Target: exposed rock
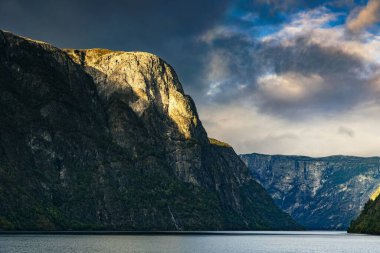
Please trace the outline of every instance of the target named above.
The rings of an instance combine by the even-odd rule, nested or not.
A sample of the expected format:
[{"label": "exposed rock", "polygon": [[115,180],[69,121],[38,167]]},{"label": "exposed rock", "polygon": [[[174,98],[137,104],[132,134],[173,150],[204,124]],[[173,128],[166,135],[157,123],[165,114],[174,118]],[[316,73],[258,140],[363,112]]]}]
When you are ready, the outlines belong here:
[{"label": "exposed rock", "polygon": [[146,53],[114,52],[100,49],[63,51],[47,44],[0,32],[0,229],[94,229],[137,230],[292,229],[299,228],[291,218],[274,205],[272,200],[262,187],[251,178],[245,165],[230,147],[210,143],[199,119],[193,101],[184,92],[173,69],[159,57]]},{"label": "exposed rock", "polygon": [[350,233],[360,233],[380,235],[380,197],[372,198],[375,196],[371,196],[371,197],[365,205],[362,211],[358,217],[356,218],[358,219],[353,220],[348,229],[349,234]]},{"label": "exposed rock", "polygon": [[331,229],[342,230],[347,229],[351,221],[356,218],[367,201],[380,185],[380,158],[376,157],[370,158],[365,158],[345,156],[335,156],[320,158],[315,158],[300,156],[290,156],[250,154],[240,156],[247,165],[252,175],[268,192],[280,208],[288,213],[299,223],[310,229]]}]

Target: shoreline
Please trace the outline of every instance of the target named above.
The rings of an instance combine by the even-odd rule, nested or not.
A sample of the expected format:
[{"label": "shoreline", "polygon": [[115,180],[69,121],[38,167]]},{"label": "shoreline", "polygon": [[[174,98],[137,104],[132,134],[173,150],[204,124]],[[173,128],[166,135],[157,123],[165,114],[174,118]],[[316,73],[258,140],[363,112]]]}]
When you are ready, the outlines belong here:
[{"label": "shoreline", "polygon": [[323,230],[311,230],[309,231],[0,231],[0,235],[134,235],[132,236],[140,235],[145,236],[150,235],[154,236],[161,235],[180,235],[178,236],[187,235],[223,235],[221,236],[227,235],[244,236],[242,235],[250,236],[254,235],[258,236],[263,235],[304,235],[302,236],[308,235],[312,236],[315,235],[325,235],[330,233],[334,235],[348,234],[347,231]]}]

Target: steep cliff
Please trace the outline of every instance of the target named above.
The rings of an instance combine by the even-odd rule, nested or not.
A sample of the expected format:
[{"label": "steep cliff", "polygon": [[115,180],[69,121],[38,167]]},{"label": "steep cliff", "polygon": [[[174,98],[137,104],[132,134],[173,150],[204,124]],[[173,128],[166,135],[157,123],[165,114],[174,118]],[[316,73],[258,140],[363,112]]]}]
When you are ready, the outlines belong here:
[{"label": "steep cliff", "polygon": [[320,158],[315,158],[300,156],[291,156],[250,154],[240,156],[248,167],[252,176],[266,189],[280,208],[290,214],[299,223],[310,229],[347,229],[351,221],[357,217],[364,205],[380,184],[380,158],[375,157],[371,158],[366,158],[343,156],[335,156]]},{"label": "steep cliff", "polygon": [[358,219],[353,220],[348,229],[349,234],[350,233],[358,233],[373,234],[380,235],[380,199],[379,195],[375,198],[371,197],[365,205],[362,211],[358,217],[356,218]]},{"label": "steep cliff", "polygon": [[252,179],[246,167],[231,147],[210,143],[199,119],[192,99],[185,94],[174,70],[165,62],[156,56],[147,53],[133,52],[116,52],[100,49],[63,51],[48,44],[19,37],[6,32],[0,33],[0,229],[48,230],[63,229],[163,230],[245,229],[293,229],[298,227],[292,219],[273,204],[272,200],[262,187]]}]

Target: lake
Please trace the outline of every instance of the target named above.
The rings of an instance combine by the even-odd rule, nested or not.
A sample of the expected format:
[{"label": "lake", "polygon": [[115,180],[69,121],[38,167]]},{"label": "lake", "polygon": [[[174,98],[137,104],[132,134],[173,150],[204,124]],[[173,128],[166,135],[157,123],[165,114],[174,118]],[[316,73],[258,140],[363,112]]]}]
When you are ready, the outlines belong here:
[{"label": "lake", "polygon": [[151,235],[38,235],[0,235],[0,253],[13,253],[34,252],[42,253],[46,252],[51,253],[65,253],[80,252],[87,253],[102,252],[113,253],[120,252],[131,253],[156,252],[175,253],[179,252],[190,253],[204,252],[211,253],[249,253],[253,252],[264,253],[338,253],[342,252],[347,253],[361,253],[380,252],[380,236],[358,235],[347,234],[346,232],[324,232],[315,231],[311,232],[239,232],[228,234],[221,233],[209,234],[191,234]]}]

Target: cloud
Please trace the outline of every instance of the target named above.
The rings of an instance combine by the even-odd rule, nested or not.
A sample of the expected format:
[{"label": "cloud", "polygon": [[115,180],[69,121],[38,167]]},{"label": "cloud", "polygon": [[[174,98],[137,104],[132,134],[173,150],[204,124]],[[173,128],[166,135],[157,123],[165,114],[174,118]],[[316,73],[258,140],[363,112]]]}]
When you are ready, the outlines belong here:
[{"label": "cloud", "polygon": [[[336,9],[344,9],[352,5],[351,0],[280,0],[267,0],[239,1],[235,1],[233,10],[237,13],[244,14],[242,15],[233,16],[232,21],[244,26],[244,24],[248,25],[253,23],[257,25],[280,24],[288,21],[288,17],[300,11],[306,11],[314,9],[321,6],[332,7]],[[250,17],[247,20],[246,17]]]},{"label": "cloud", "polygon": [[258,96],[277,101],[287,103],[287,102],[291,103],[295,101],[301,101],[299,100],[309,99],[317,94],[323,89],[325,84],[323,78],[317,74],[313,74],[305,76],[301,74],[292,72],[288,72],[280,75],[274,74],[270,74],[259,77],[257,81],[258,83]]},{"label": "cloud", "polygon": [[[338,154],[366,156],[379,156],[380,138],[378,131],[380,108],[379,98],[380,84],[380,73],[379,69],[380,51],[379,36],[365,32],[360,37],[347,35],[345,25],[331,25],[341,14],[332,12],[325,8],[312,9],[294,15],[275,32],[261,37],[250,37],[249,32],[235,29],[223,32],[223,36],[216,35],[206,43],[212,48],[207,55],[209,60],[218,55],[218,62],[208,61],[208,68],[204,71],[208,81],[217,80],[219,85],[210,98],[212,103],[200,107],[199,112],[209,135],[229,143],[240,153],[296,154],[300,155],[323,156]],[[212,68],[216,68],[221,75],[213,75]]]},{"label": "cloud", "polygon": [[338,133],[342,135],[343,135],[353,138],[355,136],[355,132],[351,129],[343,126],[340,126],[338,129]]},{"label": "cloud", "polygon": [[357,13],[354,12],[348,20],[347,23],[347,28],[352,32],[356,33],[372,25],[373,25],[380,20],[380,1],[378,0],[370,0],[367,5],[363,8]]},{"label": "cloud", "polygon": [[262,113],[256,109],[237,101],[232,105],[227,106],[219,105],[210,106],[200,108],[199,112],[202,118],[208,118],[203,123],[210,136],[221,140],[231,144],[237,153],[250,153],[254,152],[270,154],[305,155],[318,157],[338,154],[362,156],[379,156],[380,144],[380,137],[378,133],[378,127],[380,124],[380,106],[377,104],[370,103],[353,108],[348,114],[326,115],[323,117],[316,117],[306,120],[293,120],[281,118],[275,116]]},{"label": "cloud", "polygon": [[[203,121],[210,135],[227,141],[234,145],[238,152],[253,152],[322,155],[338,153],[361,155],[378,153],[380,140],[378,136],[380,93],[380,37],[375,30],[368,29],[374,22],[378,1],[370,1],[365,8],[351,10],[359,4],[363,4],[366,0],[249,0],[196,0],[192,1],[140,0],[109,0],[106,5],[102,0],[87,1],[67,0],[58,1],[48,0],[0,0],[0,20],[1,28],[26,36],[49,42],[61,47],[85,48],[100,47],[128,51],[149,51],[162,57],[175,68],[186,92],[194,98]],[[354,137],[349,139],[351,129]]]},{"label": "cloud", "polygon": [[304,39],[305,43],[310,45],[312,44],[317,45],[326,49],[338,49],[343,53],[361,58],[368,61],[379,61],[377,50],[379,49],[379,44],[380,40],[378,36],[369,33],[365,33],[360,37],[353,37],[348,35],[344,26],[341,25],[332,26],[328,24],[335,22],[338,18],[342,16],[342,13],[331,12],[331,11],[323,7],[306,12],[302,12],[293,16],[293,19],[282,27],[278,32],[271,34],[262,38],[262,42],[267,42],[276,43],[285,47],[295,45],[300,39]]},{"label": "cloud", "polygon": [[208,91],[207,91],[206,95],[209,96],[214,96],[220,93],[221,92],[219,88],[222,83],[218,80],[225,80],[232,76],[233,75],[230,71],[229,64],[225,59],[229,57],[224,55],[224,54],[228,52],[218,52],[220,53],[216,53],[212,54],[209,60],[210,62],[208,70],[208,81],[210,82]]},{"label": "cloud", "polygon": [[231,0],[178,0],[174,1],[160,0],[111,0],[107,1],[99,0],[86,1],[82,0],[36,0],[32,1],[26,0],[0,0],[0,29],[8,30],[14,33],[51,43],[56,46],[66,48],[107,48],[115,50],[132,51],[147,51],[158,55],[166,60],[175,68],[188,91],[198,91],[200,84],[199,78],[204,52],[204,48],[195,41],[196,37],[220,23],[231,3]]},{"label": "cloud", "polygon": [[343,113],[348,111],[364,101],[377,101],[379,93],[379,83],[380,38],[367,32],[360,38],[347,35],[344,25],[329,26],[342,14],[332,12],[324,7],[315,9],[294,14],[288,23],[283,24],[280,29],[270,34],[258,38],[238,29],[218,28],[220,32],[208,37],[207,44],[210,48],[204,75],[204,79],[208,81],[204,94],[208,94],[206,99],[218,104],[232,103],[237,100],[242,100],[261,111],[282,117],[295,118],[301,119],[318,115]]},{"label": "cloud", "polygon": [[[183,0],[174,1],[154,0],[131,0],[127,1],[117,0],[111,0],[106,3],[101,0],[86,1],[66,0],[61,1],[47,0],[36,0],[32,2],[25,0],[0,0],[0,19],[3,29],[7,29],[40,39],[44,39],[59,46],[74,47],[85,47],[107,42],[109,47],[140,47],[138,41],[143,44],[163,43],[164,38],[169,39],[175,37],[197,34],[214,25],[223,15],[230,1],[204,0],[187,1]],[[146,41],[142,39],[151,39]]]}]

